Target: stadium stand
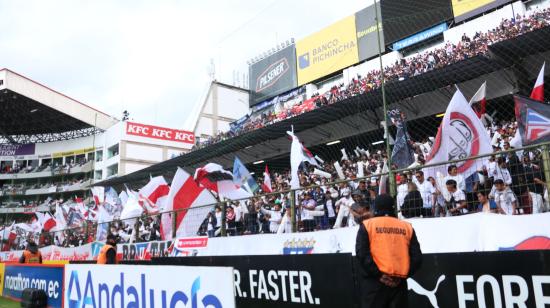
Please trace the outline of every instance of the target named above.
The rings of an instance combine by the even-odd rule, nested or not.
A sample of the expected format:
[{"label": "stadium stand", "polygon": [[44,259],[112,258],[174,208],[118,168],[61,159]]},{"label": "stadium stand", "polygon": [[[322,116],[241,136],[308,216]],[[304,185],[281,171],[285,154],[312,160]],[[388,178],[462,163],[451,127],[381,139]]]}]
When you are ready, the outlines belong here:
[{"label": "stadium stand", "polygon": [[[398,107],[407,120],[409,137],[408,144],[414,153],[414,163],[403,168],[396,165],[388,166],[393,171],[400,214],[404,218],[451,216],[480,212],[493,212],[509,214],[530,214],[549,211],[545,169],[549,162],[545,155],[547,145],[521,147],[514,143],[518,122],[514,115],[512,93],[526,95],[534,83],[534,76],[548,55],[550,9],[531,6],[526,11],[511,18],[502,18],[496,27],[468,35],[455,36],[456,40],[442,41],[386,65],[383,70],[385,94],[393,107]],[[388,155],[384,140],[395,134],[395,127],[387,127],[385,131],[380,125],[388,117],[381,111],[382,83],[380,70],[373,69],[353,75],[345,85],[341,79],[324,84],[328,91],[321,91],[306,99],[293,101],[281,109],[255,112],[237,128],[196,144],[189,153],[130,174],[111,178],[95,184],[120,190],[141,188],[152,176],[160,175],[171,178],[179,165],[190,172],[208,162],[216,162],[226,167],[231,165],[236,154],[258,175],[269,165],[273,194],[261,189],[250,199],[217,204],[206,218],[196,217],[201,220],[198,235],[217,236],[221,233],[231,235],[290,232],[290,207],[296,205],[296,229],[303,232],[355,225],[352,214],[347,208],[360,200],[372,208],[374,197],[390,184],[384,165],[392,155]],[[485,123],[493,151],[483,159],[472,160],[477,172],[467,179],[456,174],[456,162],[445,165],[445,175],[423,177],[422,170],[433,147],[440,119],[450,99],[454,83],[471,97],[484,79],[488,79],[487,112],[489,116]],[[96,241],[97,225],[74,211],[81,201],[57,199],[49,199],[47,204],[52,208],[66,208],[64,215],[72,218],[66,230],[40,234],[40,244],[72,247]],[[140,219],[128,221],[116,220],[108,226],[110,233],[115,234],[121,243],[157,240],[161,238],[161,214],[145,212]],[[299,174],[301,188],[295,201],[290,193],[291,171],[288,163],[289,143],[285,133],[292,125],[312,153],[320,155],[319,166],[304,166]],[[59,190],[81,185],[85,178],[54,183],[8,185],[2,190],[1,195],[33,193],[51,189]],[[4,174],[52,172],[86,166],[84,161],[77,166],[25,165],[6,165],[1,169]],[[21,241],[11,243],[9,249],[20,249],[25,243],[24,236]],[[473,19],[461,25],[475,25],[481,21]],[[264,183],[264,176],[256,176],[257,182]],[[525,58],[525,63],[517,63],[516,58]],[[359,126],[352,124],[356,119],[362,119]],[[328,145],[333,141],[342,147]],[[490,200],[498,200],[497,207]],[[420,105],[419,100],[430,100]],[[90,197],[84,204],[92,203]],[[93,205],[86,209],[93,212]]]}]

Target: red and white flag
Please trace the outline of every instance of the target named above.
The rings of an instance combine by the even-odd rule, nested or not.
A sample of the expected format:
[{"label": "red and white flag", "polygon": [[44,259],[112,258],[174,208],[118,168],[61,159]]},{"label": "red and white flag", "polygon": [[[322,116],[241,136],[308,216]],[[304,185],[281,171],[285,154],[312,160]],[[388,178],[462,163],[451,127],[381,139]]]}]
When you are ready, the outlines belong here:
[{"label": "red and white flag", "polygon": [[[430,154],[426,162],[426,165],[462,159],[479,155],[488,154],[492,153],[491,139],[480,120],[472,109],[461,92],[458,89],[453,96],[448,106],[438,131],[434,145]],[[466,178],[481,168],[487,159],[469,160],[456,163],[459,173]],[[442,165],[425,169],[426,177],[432,176],[435,178],[437,173],[446,174],[448,166]]]},{"label": "red and white flag", "polygon": [[42,227],[42,230],[48,232],[53,228],[56,226],[56,222],[54,218],[48,213],[44,213],[36,212],[35,214],[38,220]]},{"label": "red and white flag", "polygon": [[104,187],[100,186],[95,186],[91,188],[91,190],[95,204],[98,206],[104,202],[105,198],[105,192]]},{"label": "red and white flag", "polygon": [[158,176],[153,178],[143,187],[139,191],[140,197],[145,198],[151,202],[152,204],[161,209],[163,208],[164,202],[168,195],[170,190],[170,188],[163,176]]},{"label": "red and white flag", "polygon": [[530,98],[537,101],[544,102],[544,80],[545,62],[544,62],[541,69],[539,73],[534,87],[531,93]]},{"label": "red and white flag", "polygon": [[[173,211],[177,211],[176,226],[177,226],[176,235],[180,237],[195,236],[200,226],[213,206],[217,201],[211,193],[206,189],[198,185],[192,176],[179,167],[172,181],[168,196],[165,203],[165,212]],[[168,240],[172,239],[172,214],[164,213],[161,220],[162,229],[161,231],[163,240]]]},{"label": "red and white flag", "polygon": [[471,99],[469,103],[469,104],[473,109],[476,114],[477,114],[478,118],[481,118],[486,112],[486,103],[487,105],[486,96],[486,83],[485,81]]},{"label": "red and white flag", "polygon": [[262,190],[267,193],[271,193],[272,191],[272,185],[270,176],[267,164],[265,167],[264,176],[264,180],[262,186]]},{"label": "red and white flag", "polygon": [[233,174],[229,171],[225,170],[222,166],[214,163],[209,163],[203,167],[196,169],[194,179],[200,186],[208,189],[216,193],[221,197],[232,200],[235,200],[252,197],[252,194],[240,186],[234,183],[233,178]]},{"label": "red and white flag", "polygon": [[306,148],[303,145],[298,138],[293,132],[287,131],[287,133],[292,139],[290,160],[291,162],[291,174],[292,176],[290,184],[292,189],[296,189],[300,188],[300,184],[298,176],[298,171],[299,167],[302,162],[307,162],[312,165],[319,166],[317,162],[311,152]]},{"label": "red and white flag", "polygon": [[165,180],[163,176],[158,176],[153,178],[143,187],[139,190],[139,194],[149,199],[152,203],[157,203],[158,199],[168,195],[170,188],[168,184]]}]

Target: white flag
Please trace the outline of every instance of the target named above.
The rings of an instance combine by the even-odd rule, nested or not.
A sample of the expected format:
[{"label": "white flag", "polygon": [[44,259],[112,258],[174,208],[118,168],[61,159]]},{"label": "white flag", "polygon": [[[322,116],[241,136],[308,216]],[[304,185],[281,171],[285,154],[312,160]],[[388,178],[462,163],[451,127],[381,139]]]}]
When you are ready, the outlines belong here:
[{"label": "white flag", "polygon": [[[430,155],[427,160],[426,165],[461,159],[486,154],[492,153],[491,139],[488,134],[479,118],[469,105],[466,99],[458,89],[453,96],[448,106],[437,134],[435,142]],[[457,163],[458,172],[466,178],[478,170],[487,163],[488,157],[483,159],[462,161]],[[447,174],[447,164],[435,167],[425,169],[426,178],[430,176],[435,176],[438,171],[443,174]]]}]

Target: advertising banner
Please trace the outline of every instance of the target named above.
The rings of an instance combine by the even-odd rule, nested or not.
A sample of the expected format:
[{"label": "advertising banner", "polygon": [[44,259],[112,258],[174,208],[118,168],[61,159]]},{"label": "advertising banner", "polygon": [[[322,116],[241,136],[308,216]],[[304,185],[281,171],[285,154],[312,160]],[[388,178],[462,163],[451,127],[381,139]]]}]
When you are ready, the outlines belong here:
[{"label": "advertising banner", "polygon": [[181,143],[190,144],[195,144],[195,137],[193,132],[155,126],[149,125],[130,122],[126,122],[126,134],[141,137],[170,141]]},{"label": "advertising banner", "polygon": [[550,261],[550,251],[523,251],[519,252],[494,252],[450,254],[432,254],[424,255],[423,266],[417,274],[407,280],[409,292],[409,307],[447,307],[452,308],[469,307],[546,307],[550,302],[550,269],[547,265]]},{"label": "advertising banner", "polygon": [[5,156],[9,156],[30,155],[34,155],[35,153],[35,144],[0,144],[0,157]]},{"label": "advertising banner", "polygon": [[68,308],[85,307],[151,307],[203,307],[230,308],[235,307],[235,300],[233,290],[233,267],[204,267],[121,265],[113,266],[78,264],[65,265],[65,296],[64,307]]},{"label": "advertising banner", "polygon": [[[382,54],[385,50],[383,28],[381,17],[380,6],[377,4],[379,25],[377,26],[376,21],[377,17],[374,4],[360,11],[355,14],[355,22],[357,37],[359,61],[362,61],[373,57],[379,54],[381,48]],[[378,36],[380,39],[380,49],[377,42]],[[379,36],[377,32],[378,28],[380,32]]]},{"label": "advertising banner", "polygon": [[234,283],[237,306],[242,308],[251,307],[277,308],[310,306],[325,307],[354,307],[354,290],[351,254],[323,254],[321,255],[296,255],[280,257],[276,255],[257,257],[259,256],[219,257],[209,258],[205,257],[189,258],[164,258],[155,260],[155,264],[170,265],[207,266],[234,266]]},{"label": "advertising banner", "polygon": [[487,11],[512,1],[510,0],[452,0],[453,14],[456,22],[459,22]]},{"label": "advertising banner", "polygon": [[418,43],[442,33],[448,29],[446,22],[426,30],[402,40],[398,41],[394,43],[392,49],[396,51],[400,50],[407,47]]},{"label": "advertising banner", "polygon": [[91,148],[86,148],[70,151],[60,152],[52,153],[51,157],[56,158],[67,156],[80,155],[90,152],[93,152],[95,149],[95,147],[89,147]]},{"label": "advertising banner", "polygon": [[3,296],[17,301],[21,301],[22,291],[27,288],[34,288],[44,290],[48,298],[48,307],[62,307],[63,299],[63,275],[64,269],[63,265],[59,266],[51,265],[37,265],[33,266],[23,265],[12,265],[8,264],[5,267]]},{"label": "advertising banner", "polygon": [[[443,254],[424,254],[422,267],[414,276],[406,280],[410,307],[419,308],[443,307],[448,308],[487,307],[546,307],[550,301],[550,251],[515,251],[513,252],[482,252]],[[335,307],[358,307],[358,301],[363,295],[360,286],[363,281],[360,265],[350,254],[325,254],[305,256],[257,256],[194,258],[169,258],[155,259],[154,263],[172,265],[215,266],[231,265],[235,268],[234,283],[237,305],[241,307],[296,307],[300,306]]]},{"label": "advertising banner", "polygon": [[293,44],[253,64],[249,68],[249,83],[251,92],[250,95],[250,107],[279,94],[289,91],[297,86],[296,65],[296,58],[295,45]]},{"label": "advertising banner", "polygon": [[171,241],[155,241],[151,242],[130,244],[121,244],[117,245],[117,258],[122,261],[141,260],[150,260],[154,257],[164,257],[169,255],[172,243]]},{"label": "advertising banner", "polygon": [[357,37],[355,27],[355,14],[337,22],[324,29],[305,38],[297,42],[296,48],[298,84],[303,85],[354,64],[358,62],[358,58]]},{"label": "advertising banner", "polygon": [[[410,36],[431,27],[453,19],[452,7],[449,0],[416,1],[404,4],[402,0],[385,0],[380,1],[383,25],[384,39],[386,44],[390,44]],[[464,2],[469,2],[472,0],[464,0]]]}]

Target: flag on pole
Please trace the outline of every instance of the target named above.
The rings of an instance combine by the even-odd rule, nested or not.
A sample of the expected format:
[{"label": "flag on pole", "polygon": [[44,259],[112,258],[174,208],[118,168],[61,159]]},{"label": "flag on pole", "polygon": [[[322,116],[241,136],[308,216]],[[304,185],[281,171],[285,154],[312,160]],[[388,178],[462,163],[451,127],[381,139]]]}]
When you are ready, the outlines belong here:
[{"label": "flag on pole", "polygon": [[[470,106],[461,92],[457,89],[448,106],[438,131],[434,145],[430,154],[427,160],[426,165],[466,158],[485,154],[489,154],[493,152],[490,138],[482,123]],[[485,163],[488,158],[484,158],[479,160],[468,160],[457,163],[458,171],[466,178],[477,171],[477,167]],[[447,167],[444,165],[425,169],[426,177],[435,176],[438,171],[445,175],[447,171]]]},{"label": "flag on pole", "polygon": [[395,140],[391,155],[392,163],[398,166],[398,168],[405,168],[411,165],[415,161],[414,156],[414,152],[411,147],[409,141],[410,139],[407,130],[406,126],[405,117],[403,113],[398,109],[395,109],[388,111],[388,117],[391,121],[397,128],[396,140]]},{"label": "flag on pole", "polygon": [[272,187],[271,178],[269,172],[267,164],[265,167],[263,184],[262,185],[262,190],[267,193],[271,193],[272,191]]},{"label": "flag on pole", "polygon": [[487,105],[486,96],[486,80],[480,87],[477,92],[473,95],[469,102],[469,104],[472,108],[478,117],[479,118],[481,119],[482,117],[486,112],[486,103]]},{"label": "flag on pole", "polygon": [[91,190],[95,204],[98,206],[104,202],[105,198],[105,192],[104,187],[100,186],[95,186],[91,188]]},{"label": "flag on pole", "polygon": [[252,197],[252,193],[248,192],[240,186],[235,184],[233,180],[233,174],[226,170],[224,170],[222,166],[214,163],[209,163],[203,167],[196,169],[194,179],[200,186],[208,189],[216,193],[221,197],[233,200]]},{"label": "flag on pole", "polygon": [[170,187],[166,181],[163,176],[156,176],[158,177],[151,178],[149,182],[143,187],[139,190],[139,194],[149,199],[152,203],[157,204],[158,200],[168,195]]},{"label": "flag on pole", "polygon": [[96,236],[96,241],[105,241],[108,233],[109,222],[113,221],[113,216],[106,210],[105,206],[100,206],[98,209],[98,220]]},{"label": "flag on pole", "polygon": [[522,145],[529,145],[547,141],[550,141],[550,105],[542,104],[537,101],[519,96],[514,96],[515,102],[515,110],[518,127],[515,134],[519,134]]},{"label": "flag on pole", "polygon": [[[176,235],[184,237],[187,236],[195,236],[200,226],[213,206],[208,206],[217,202],[213,195],[206,189],[198,185],[192,176],[188,174],[185,170],[178,168],[171,185],[169,194],[165,203],[165,212],[177,211],[176,222]],[[167,240],[172,239],[172,214],[167,213],[163,213],[161,222],[162,226],[162,236],[163,240]]]},{"label": "flag on pole", "polygon": [[537,101],[542,102],[544,102],[544,80],[545,62],[544,62],[539,73],[534,87],[531,93],[530,98]]},{"label": "flag on pole", "polygon": [[53,228],[56,226],[56,222],[54,218],[48,213],[45,213],[35,212],[38,221],[42,227],[42,231],[48,232]]},{"label": "flag on pole", "polygon": [[236,185],[244,187],[248,191],[253,194],[259,189],[259,187],[256,181],[238,157],[235,157],[233,169],[233,181]]},{"label": "flag on pole", "polygon": [[291,188],[296,189],[300,188],[300,184],[298,176],[298,171],[299,167],[302,162],[307,162],[315,166],[319,166],[317,162],[311,152],[306,148],[303,145],[295,134],[291,131],[287,131],[287,134],[292,138],[290,159],[291,163]]}]

